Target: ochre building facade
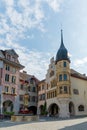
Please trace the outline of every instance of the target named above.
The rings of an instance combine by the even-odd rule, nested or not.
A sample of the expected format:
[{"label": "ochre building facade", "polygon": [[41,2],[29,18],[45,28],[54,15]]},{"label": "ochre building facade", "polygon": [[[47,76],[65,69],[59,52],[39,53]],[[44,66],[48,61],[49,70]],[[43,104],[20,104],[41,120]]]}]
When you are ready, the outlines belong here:
[{"label": "ochre building facade", "polygon": [[[87,115],[87,76],[83,74],[81,74],[74,70],[70,68],[70,60],[68,56],[68,52],[64,45],[63,40],[63,34],[61,29],[61,44],[56,56],[56,58],[57,59],[51,58],[48,70],[47,71],[46,77],[45,81],[44,81],[46,85],[45,86],[45,93],[46,97],[45,101],[46,101],[47,108],[46,108],[49,116],[55,116],[64,118],[67,117],[76,116]],[[39,109],[41,106],[42,105],[38,102],[38,104],[40,104],[38,107]]]}]

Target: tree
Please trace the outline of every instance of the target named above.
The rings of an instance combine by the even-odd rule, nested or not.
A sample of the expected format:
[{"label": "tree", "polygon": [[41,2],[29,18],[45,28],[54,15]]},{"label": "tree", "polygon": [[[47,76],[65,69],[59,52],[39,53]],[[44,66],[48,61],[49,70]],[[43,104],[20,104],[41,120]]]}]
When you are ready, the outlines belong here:
[{"label": "tree", "polygon": [[45,102],[42,109],[42,115],[47,115],[47,105],[46,100]]}]

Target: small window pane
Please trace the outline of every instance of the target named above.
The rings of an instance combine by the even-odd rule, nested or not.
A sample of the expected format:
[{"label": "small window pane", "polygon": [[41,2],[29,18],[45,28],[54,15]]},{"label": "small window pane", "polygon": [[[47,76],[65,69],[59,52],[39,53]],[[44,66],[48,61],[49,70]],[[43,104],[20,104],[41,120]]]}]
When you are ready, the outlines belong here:
[{"label": "small window pane", "polygon": [[79,93],[78,89],[73,89],[73,93],[77,95],[79,94]]},{"label": "small window pane", "polygon": [[84,106],[82,105],[81,104],[78,108],[79,111],[84,111]]}]

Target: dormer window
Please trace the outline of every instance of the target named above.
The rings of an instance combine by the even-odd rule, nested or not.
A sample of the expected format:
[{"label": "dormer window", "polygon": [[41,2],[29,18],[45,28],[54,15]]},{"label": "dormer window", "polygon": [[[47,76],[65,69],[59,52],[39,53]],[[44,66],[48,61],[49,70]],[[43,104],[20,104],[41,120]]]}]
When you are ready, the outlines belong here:
[{"label": "dormer window", "polygon": [[11,56],[9,55],[7,55],[7,59],[10,60]]},{"label": "dormer window", "polygon": [[15,61],[15,57],[12,57],[12,61],[14,62]]}]

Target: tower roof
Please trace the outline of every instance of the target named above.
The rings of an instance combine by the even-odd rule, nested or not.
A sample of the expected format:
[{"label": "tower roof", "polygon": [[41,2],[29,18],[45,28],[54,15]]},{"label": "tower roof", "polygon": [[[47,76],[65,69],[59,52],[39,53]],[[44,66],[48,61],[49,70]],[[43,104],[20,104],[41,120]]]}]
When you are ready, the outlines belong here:
[{"label": "tower roof", "polygon": [[63,60],[66,60],[70,62],[68,55],[68,52],[64,45],[63,40],[63,31],[61,29],[61,44],[56,56],[56,62]]}]

